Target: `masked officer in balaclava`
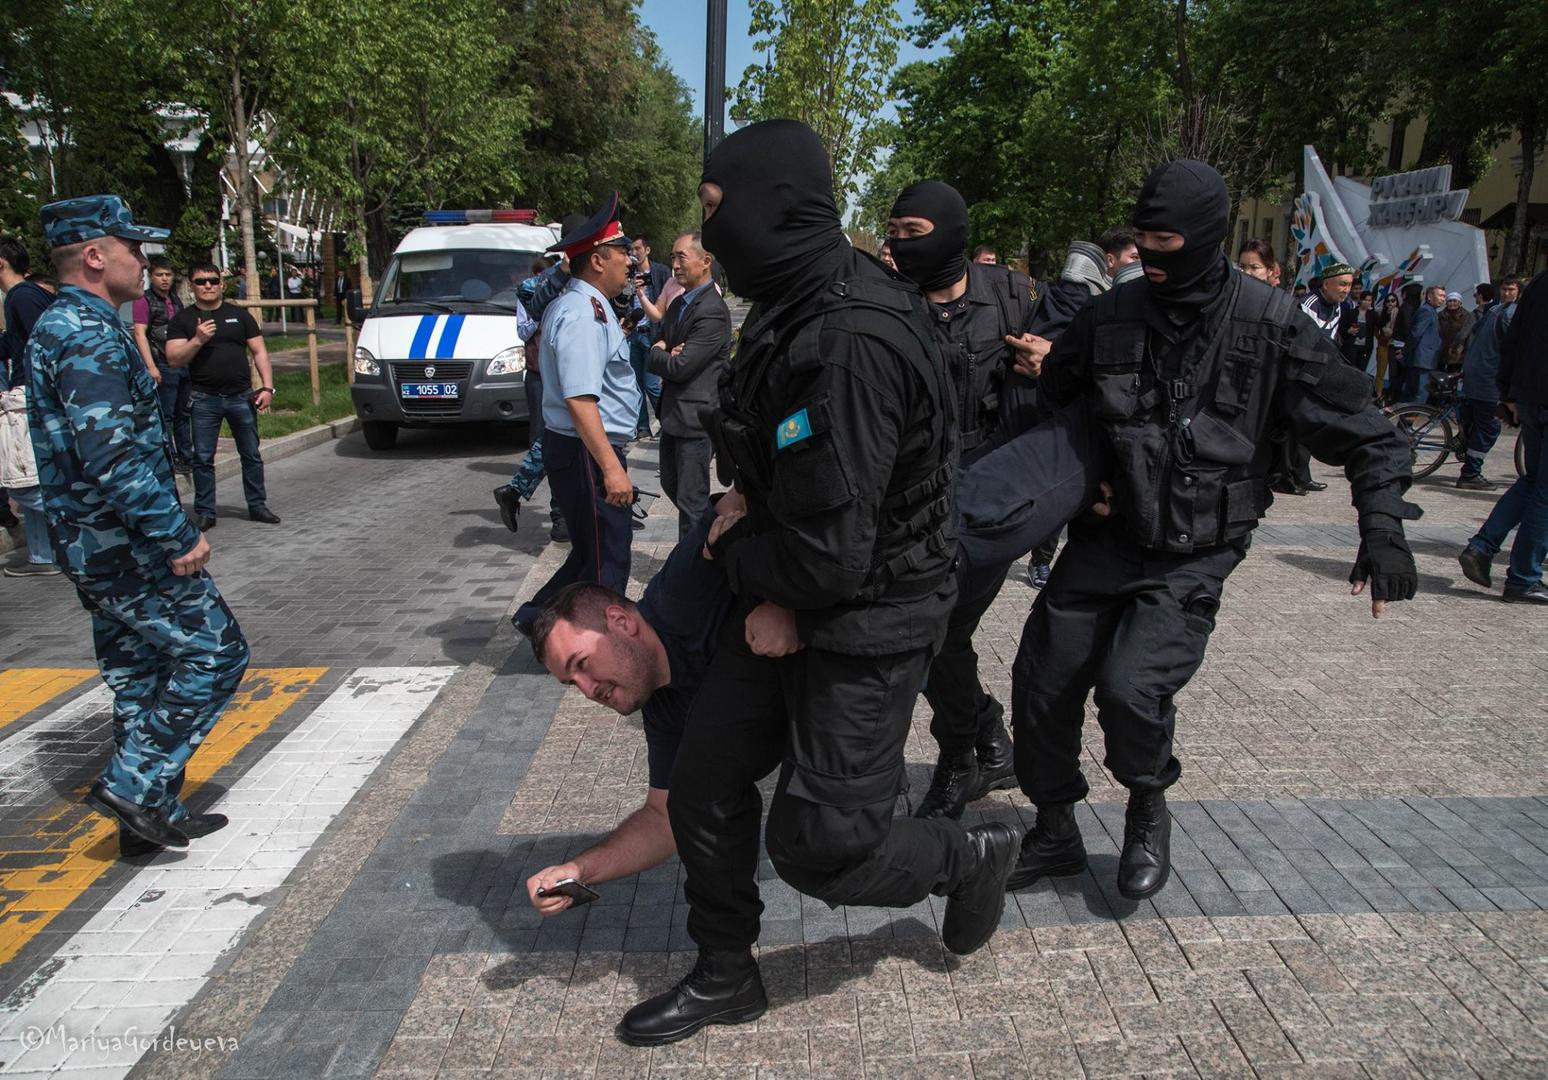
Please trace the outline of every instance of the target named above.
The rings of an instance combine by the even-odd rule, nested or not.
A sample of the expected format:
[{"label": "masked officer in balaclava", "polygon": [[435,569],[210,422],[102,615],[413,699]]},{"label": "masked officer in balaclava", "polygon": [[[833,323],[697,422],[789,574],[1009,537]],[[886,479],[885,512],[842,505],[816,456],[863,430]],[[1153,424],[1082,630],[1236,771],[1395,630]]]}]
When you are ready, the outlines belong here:
[{"label": "masked officer in balaclava", "polygon": [[673,770],[669,815],[686,876],[689,933],[700,948],[697,964],[677,986],[632,1008],[617,1028],[623,1041],[649,1046],[684,1038],[708,1023],[740,1023],[759,1017],[768,1004],[751,950],[758,937],[759,778],[780,768],[765,835],[769,858],[784,881],[829,904],[911,907],[932,894],[947,897],[941,937],[951,951],[968,954],[990,939],[1000,917],[1020,831],[998,822],[965,829],[952,819],[893,818],[895,799],[904,786],[904,746],[914,703],[955,597],[953,490],[956,436],[948,376],[930,337],[917,292],[846,242],[836,208],[827,153],[813,130],[793,120],[754,123],[727,137],[710,156],[700,189],[704,244],[722,263],[733,291],[754,301],[709,423],[721,460],[732,464],[746,514],[722,516],[706,545],[745,607],[731,618],[694,703]]},{"label": "masked officer in balaclava", "polygon": [[[898,272],[918,285],[925,296],[931,326],[950,375],[958,427],[962,438],[961,468],[965,471],[990,450],[998,419],[1001,390],[1016,358],[1006,339],[1026,333],[1035,309],[1027,276],[1000,265],[967,262],[968,209],[962,197],[951,185],[926,179],[901,191],[890,212],[887,233]],[[981,685],[972,637],[1010,568],[1007,564],[989,586],[960,597],[949,620],[946,638],[931,666],[925,695],[932,709],[931,733],[940,749],[930,788],[914,810],[916,818],[960,817],[966,805],[993,790],[1015,784],[1010,741],[1003,719],[1004,709]]]},{"label": "masked officer in balaclava", "polygon": [[1181,774],[1172,750],[1176,696],[1200,666],[1226,579],[1246,553],[1251,532],[1271,501],[1267,483],[1274,427],[1287,424],[1319,459],[1346,468],[1362,539],[1351,579],[1357,594],[1369,584],[1375,616],[1387,602],[1412,598],[1418,579],[1401,521],[1418,513],[1401,498],[1411,481],[1409,448],[1372,404],[1370,379],[1345,363],[1327,336],[1295,309],[1290,295],[1233,270],[1219,247],[1228,232],[1229,198],[1219,173],[1198,161],[1176,161],[1152,171],[1141,190],[1133,222],[1146,277],[1098,296],[1060,337],[1042,369],[1042,391],[1059,404],[1084,400],[1112,450],[1112,513],[1100,521],[1072,521],[1069,542],[1031,611],[1013,669],[1013,724],[1016,770],[1022,790],[1037,807],[1037,822],[1024,841],[1010,887],[1083,870],[1087,860],[1072,808],[1089,790],[1080,768],[1083,703],[1093,690],[1106,748],[1105,764],[1130,793],[1117,885],[1122,896],[1138,900],[1156,893],[1168,880],[1170,820],[1163,793]]}]

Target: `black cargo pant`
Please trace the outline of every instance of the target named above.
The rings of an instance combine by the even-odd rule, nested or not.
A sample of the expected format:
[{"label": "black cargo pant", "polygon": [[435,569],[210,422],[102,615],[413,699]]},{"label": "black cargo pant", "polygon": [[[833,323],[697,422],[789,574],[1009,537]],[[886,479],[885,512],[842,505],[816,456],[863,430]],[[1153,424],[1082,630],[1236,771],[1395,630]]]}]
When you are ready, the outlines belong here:
[{"label": "black cargo pant", "polygon": [[1163,789],[1176,782],[1181,770],[1172,752],[1175,715],[1174,696],[1199,669],[1214,624],[1225,579],[1245,555],[1247,540],[1183,556],[1143,550],[1124,536],[1121,524],[1071,523],[1069,541],[1029,614],[1013,668],[1012,714],[1016,774],[1023,793],[1035,804],[1062,804],[1082,800],[1089,789],[1080,767],[1085,700],[1092,691],[1105,744],[1104,765],[1129,789]]},{"label": "black cargo pant", "polygon": [[828,903],[902,907],[954,890],[974,863],[965,831],[955,821],[893,817],[904,776],[904,746],[913,706],[928,663],[928,649],[877,657],[843,655],[811,647],[777,661],[756,656],[746,647],[740,618],[729,621],[692,709],[676,759],[667,808],[685,873],[689,934],[702,949],[743,949],[757,942],[762,907],[756,883],[762,801],[756,782],[778,767],[779,778],[770,807],[765,845],[777,873],[798,890]]},{"label": "black cargo pant", "polygon": [[972,752],[980,732],[986,732],[1003,718],[1004,708],[982,685],[978,671],[978,655],[973,646],[973,638],[984,615],[999,593],[1011,566],[1006,565],[975,575],[978,579],[971,589],[965,581],[950,616],[944,642],[930,665],[924,695],[932,710],[930,731],[944,757],[959,757]]}]

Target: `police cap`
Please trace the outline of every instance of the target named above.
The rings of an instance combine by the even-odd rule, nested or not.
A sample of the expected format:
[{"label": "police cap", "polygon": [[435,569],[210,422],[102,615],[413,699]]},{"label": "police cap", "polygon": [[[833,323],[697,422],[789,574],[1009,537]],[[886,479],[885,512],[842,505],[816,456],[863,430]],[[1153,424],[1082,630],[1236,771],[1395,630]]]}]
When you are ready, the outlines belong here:
[{"label": "police cap", "polygon": [[574,259],[604,244],[625,242],[625,237],[618,218],[619,197],[615,190],[593,216],[578,223],[572,223],[572,219],[566,219],[562,237],[546,250],[562,252],[566,257]]},{"label": "police cap", "polygon": [[127,240],[159,242],[169,238],[170,230],[135,224],[129,206],[117,195],[92,195],[53,202],[41,207],[40,216],[50,249],[111,235]]}]

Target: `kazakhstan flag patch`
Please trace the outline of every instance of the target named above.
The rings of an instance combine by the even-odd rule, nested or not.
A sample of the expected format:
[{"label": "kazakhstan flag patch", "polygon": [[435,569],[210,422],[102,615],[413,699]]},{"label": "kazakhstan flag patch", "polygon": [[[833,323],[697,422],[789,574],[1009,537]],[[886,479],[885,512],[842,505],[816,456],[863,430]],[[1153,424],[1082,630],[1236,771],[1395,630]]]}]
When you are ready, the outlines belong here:
[{"label": "kazakhstan flag patch", "polygon": [[812,432],[807,410],[803,408],[782,421],[778,427],[776,441],[778,449],[784,449],[811,436]]}]

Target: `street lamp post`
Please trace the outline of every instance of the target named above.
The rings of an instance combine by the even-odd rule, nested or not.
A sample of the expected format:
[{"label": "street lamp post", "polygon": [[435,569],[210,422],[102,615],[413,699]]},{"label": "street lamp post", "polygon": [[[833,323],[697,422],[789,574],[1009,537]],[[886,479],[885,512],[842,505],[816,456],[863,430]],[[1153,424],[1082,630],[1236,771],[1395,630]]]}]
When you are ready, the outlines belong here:
[{"label": "street lamp post", "polygon": [[726,0],[707,0],[707,39],[704,107],[704,152],[706,160],[724,136],[725,88],[726,80],[727,6]]}]

